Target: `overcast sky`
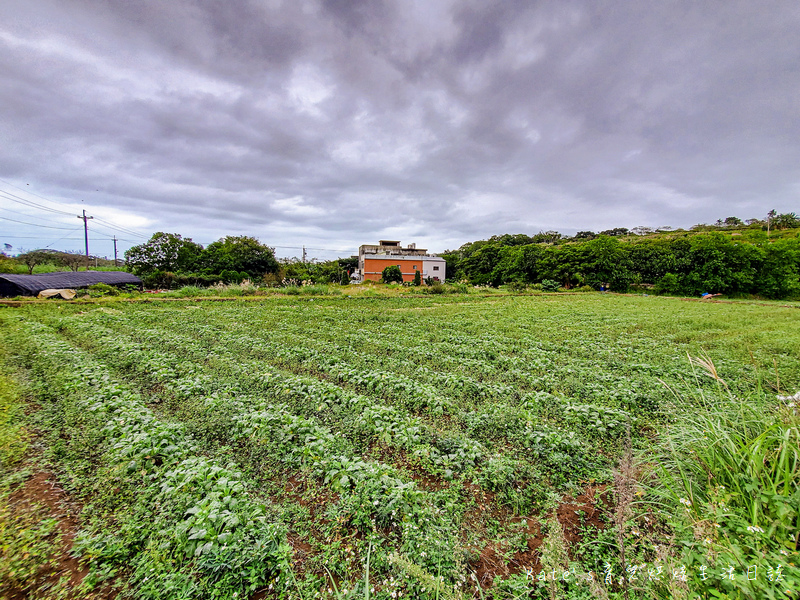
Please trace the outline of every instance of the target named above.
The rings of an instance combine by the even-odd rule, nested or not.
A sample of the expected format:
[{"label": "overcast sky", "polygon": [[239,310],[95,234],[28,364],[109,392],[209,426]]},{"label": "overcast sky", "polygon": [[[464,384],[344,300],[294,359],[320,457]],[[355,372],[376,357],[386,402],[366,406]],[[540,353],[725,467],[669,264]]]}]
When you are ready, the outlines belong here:
[{"label": "overcast sky", "polygon": [[[0,10],[0,242],[19,248],[83,249],[81,210],[97,218],[90,222],[90,252],[113,256],[112,234],[122,239],[119,252],[159,231],[175,232],[205,244],[226,235],[251,235],[276,248],[278,256],[299,256],[302,244],[318,259],[353,254],[359,245],[392,238],[440,251],[495,234],[588,230],[645,225],[686,227],[728,216],[763,217],[767,211],[800,212],[800,1],[740,0],[673,1],[361,0],[182,0],[156,1],[2,0]],[[20,199],[67,213],[46,211]]]}]

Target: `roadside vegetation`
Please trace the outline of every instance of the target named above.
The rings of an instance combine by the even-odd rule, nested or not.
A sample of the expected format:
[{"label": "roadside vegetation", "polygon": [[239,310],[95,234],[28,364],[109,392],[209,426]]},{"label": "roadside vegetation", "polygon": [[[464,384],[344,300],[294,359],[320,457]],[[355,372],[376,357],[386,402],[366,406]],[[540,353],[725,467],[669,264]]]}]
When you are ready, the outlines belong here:
[{"label": "roadside vegetation", "polygon": [[[82,509],[72,552],[87,570],[81,590],[99,595],[111,589],[140,598],[378,598],[737,598],[799,598],[797,531],[800,479],[798,426],[800,327],[794,306],[695,302],[649,296],[491,292],[461,285],[459,293],[424,294],[425,286],[327,286],[307,295],[300,284],[297,294],[218,302],[196,302],[197,290],[186,290],[187,299],[126,304],[108,296],[94,305],[47,302],[0,309],[8,363],[26,381],[36,405],[25,418],[19,398],[2,425],[12,442],[2,456],[20,456],[26,419],[35,421],[43,457]],[[53,534],[32,524],[21,528],[40,541]],[[9,479],[9,494],[25,476]]]}]

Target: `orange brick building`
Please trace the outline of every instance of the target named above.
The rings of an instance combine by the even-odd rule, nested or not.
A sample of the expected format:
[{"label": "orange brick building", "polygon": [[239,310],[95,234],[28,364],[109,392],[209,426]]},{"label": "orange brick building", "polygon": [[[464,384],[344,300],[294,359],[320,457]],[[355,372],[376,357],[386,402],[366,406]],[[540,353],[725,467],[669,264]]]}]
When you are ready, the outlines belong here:
[{"label": "orange brick building", "polygon": [[413,281],[416,271],[420,272],[423,280],[430,278],[443,282],[445,278],[446,261],[442,258],[428,254],[426,249],[418,249],[414,243],[404,248],[399,241],[381,240],[378,245],[362,245],[359,249],[359,277],[361,281],[369,280],[379,281],[385,268],[392,265],[397,265],[400,269],[405,283]]}]

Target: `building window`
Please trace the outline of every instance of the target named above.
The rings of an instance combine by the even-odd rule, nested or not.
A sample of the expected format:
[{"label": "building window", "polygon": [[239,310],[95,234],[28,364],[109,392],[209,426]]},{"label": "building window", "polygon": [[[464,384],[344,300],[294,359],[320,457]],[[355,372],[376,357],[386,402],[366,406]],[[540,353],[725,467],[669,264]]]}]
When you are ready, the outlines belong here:
[{"label": "building window", "polygon": [[433,266],[433,270],[436,271],[440,270],[439,269],[439,266]]},{"label": "building window", "polygon": [[413,265],[413,269],[416,270],[417,270],[417,265]]}]

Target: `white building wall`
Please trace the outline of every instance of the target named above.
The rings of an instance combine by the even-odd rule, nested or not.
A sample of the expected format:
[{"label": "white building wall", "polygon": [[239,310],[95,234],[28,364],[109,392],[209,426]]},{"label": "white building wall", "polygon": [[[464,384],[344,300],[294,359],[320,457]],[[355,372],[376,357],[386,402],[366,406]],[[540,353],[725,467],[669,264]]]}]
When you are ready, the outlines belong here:
[{"label": "white building wall", "polygon": [[[433,260],[430,258],[423,258],[422,265],[422,277],[425,278],[431,277],[440,281],[445,282],[445,274],[446,262],[440,258]],[[438,266],[438,270],[434,269]]]}]

